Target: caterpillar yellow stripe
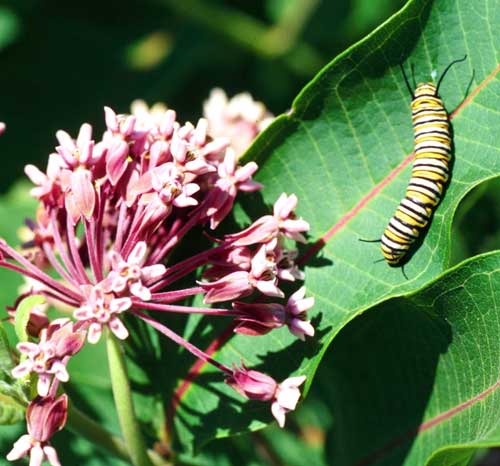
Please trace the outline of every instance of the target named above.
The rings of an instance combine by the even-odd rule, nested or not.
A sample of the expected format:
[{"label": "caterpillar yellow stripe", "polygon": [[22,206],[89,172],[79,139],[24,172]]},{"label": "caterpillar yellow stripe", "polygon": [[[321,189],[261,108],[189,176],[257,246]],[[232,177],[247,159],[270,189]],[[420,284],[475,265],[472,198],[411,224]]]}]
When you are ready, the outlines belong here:
[{"label": "caterpillar yellow stripe", "polygon": [[421,232],[428,224],[435,209],[441,198],[450,174],[451,149],[452,145],[449,118],[442,100],[438,95],[438,87],[432,83],[423,83],[416,86],[411,104],[414,135],[414,151],[415,157],[412,170],[412,175],[405,194],[394,215],[389,222],[381,238],[381,247],[384,258],[389,265],[397,265],[406,254]]}]

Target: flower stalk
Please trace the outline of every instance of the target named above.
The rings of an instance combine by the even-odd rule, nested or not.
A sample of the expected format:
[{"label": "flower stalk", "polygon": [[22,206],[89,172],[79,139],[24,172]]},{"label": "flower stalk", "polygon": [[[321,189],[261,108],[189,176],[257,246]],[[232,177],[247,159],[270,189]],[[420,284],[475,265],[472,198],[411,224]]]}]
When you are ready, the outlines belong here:
[{"label": "flower stalk", "polygon": [[112,389],[121,429],[130,458],[134,466],[154,466],[148,456],[146,447],[135,413],[132,398],[131,390],[123,353],[123,348],[111,332],[108,332],[107,339],[108,362],[109,366]]},{"label": "flower stalk", "polygon": [[[77,408],[70,402],[68,406],[67,428],[75,434],[84,438],[93,444],[97,446],[107,453],[123,460],[127,462],[131,462],[130,453],[123,439],[110,433],[99,424],[87,416]],[[151,450],[148,450],[148,455],[151,462],[156,466],[168,466],[169,464],[163,459],[159,458],[157,454]]]}]

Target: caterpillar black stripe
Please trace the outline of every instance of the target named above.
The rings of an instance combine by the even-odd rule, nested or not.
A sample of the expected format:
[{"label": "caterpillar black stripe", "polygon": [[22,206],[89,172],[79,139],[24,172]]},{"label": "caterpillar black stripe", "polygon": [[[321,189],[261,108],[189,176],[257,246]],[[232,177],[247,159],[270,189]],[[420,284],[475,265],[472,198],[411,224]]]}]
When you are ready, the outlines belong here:
[{"label": "caterpillar black stripe", "polygon": [[449,69],[454,64],[465,60],[466,56],[462,59],[454,61],[447,66],[437,84],[429,83],[420,83],[413,93],[403,68],[403,74],[406,84],[412,95],[411,109],[414,134],[414,153],[415,157],[412,170],[412,176],[407,188],[405,195],[388,224],[381,238],[381,247],[384,258],[389,265],[398,265],[422,231],[428,224],[436,207],[440,201],[446,184],[450,175],[451,148],[452,143],[449,118],[442,100],[438,95],[439,85]]}]

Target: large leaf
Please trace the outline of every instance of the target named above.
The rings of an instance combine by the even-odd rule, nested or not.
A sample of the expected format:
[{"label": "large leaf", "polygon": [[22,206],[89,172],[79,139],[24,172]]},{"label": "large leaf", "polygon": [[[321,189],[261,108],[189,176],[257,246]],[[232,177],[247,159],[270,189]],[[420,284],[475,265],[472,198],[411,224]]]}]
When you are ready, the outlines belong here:
[{"label": "large leaf", "polygon": [[338,335],[318,372],[316,392],[327,403],[335,419],[328,444],[329,464],[340,466],[379,466],[466,465],[475,448],[500,444],[500,251],[468,260],[421,291],[403,298],[394,298],[357,318]]},{"label": "large leaf", "polygon": [[[317,336],[310,343],[293,342],[285,330],[260,339],[238,336],[225,345],[217,356],[226,363],[238,362],[242,357],[280,379],[294,371],[308,375],[309,384],[327,346],[341,329],[353,318],[381,301],[417,290],[447,269],[450,252],[450,226],[457,206],[466,193],[476,185],[500,173],[500,150],[497,143],[500,114],[497,110],[500,97],[498,54],[500,38],[495,32],[500,24],[500,5],[497,1],[477,0],[416,0],[410,2],[384,25],[334,60],[297,97],[290,112],[281,116],[258,139],[247,154],[247,159],[256,159],[260,166],[258,178],[266,187],[262,193],[242,200],[244,208],[254,216],[272,203],[282,191],[294,192],[301,198],[298,213],[311,223],[311,242],[302,258],[306,268],[308,291],[316,297]],[[461,58],[466,53],[467,61],[452,68],[439,89],[453,122],[455,157],[451,182],[426,234],[405,269],[410,280],[405,279],[400,269],[373,262],[382,257],[378,246],[358,242],[360,238],[374,239],[379,237],[403,195],[410,176],[413,142],[409,95],[399,68],[401,62],[409,69],[413,63],[418,81],[429,81],[433,70],[440,72],[454,59]],[[207,370],[183,395],[176,423],[181,442],[199,445],[213,438],[264,425],[270,419],[265,406],[246,404],[242,410],[242,401],[220,382],[220,377]]]}]

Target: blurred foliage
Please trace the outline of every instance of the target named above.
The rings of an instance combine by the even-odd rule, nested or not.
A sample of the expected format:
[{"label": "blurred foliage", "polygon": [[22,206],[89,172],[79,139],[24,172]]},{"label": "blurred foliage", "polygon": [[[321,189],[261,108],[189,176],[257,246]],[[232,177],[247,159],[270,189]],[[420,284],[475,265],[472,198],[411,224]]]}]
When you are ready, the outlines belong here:
[{"label": "blurred foliage", "polygon": [[497,178],[482,184],[470,192],[462,202],[455,215],[454,227],[452,231],[452,265],[456,264],[468,257],[496,249],[500,249],[500,179]]},{"label": "blurred foliage", "polygon": [[[55,133],[60,128],[75,134],[83,121],[91,122],[99,133],[103,130],[103,106],[108,105],[120,112],[127,112],[132,99],[143,98],[149,102],[164,101],[177,110],[181,119],[196,119],[201,113],[202,103],[214,86],[221,86],[231,94],[247,90],[268,105],[275,114],[285,111],[296,94],[321,66],[386,18],[403,4],[403,0],[344,0],[340,1],[282,0],[253,1],[239,0],[202,0],[203,7],[214,13],[210,18],[212,26],[200,23],[195,9],[179,13],[176,6],[193,2],[172,2],[168,0],[143,0],[68,2],[61,0],[6,0],[0,10],[0,63],[4,71],[0,76],[0,120],[7,122],[8,130],[0,140],[4,163],[0,176],[0,191],[6,191],[11,183],[22,175],[23,166],[30,161],[45,167],[47,155],[56,144]],[[321,59],[314,68],[303,66],[301,55],[294,56],[292,64],[278,56],[263,56],[228,37],[221,25],[227,15],[245,19],[247,24],[257,24],[264,31],[282,18],[285,26],[301,34],[296,41],[310,46]],[[290,17],[293,9],[303,16]],[[304,11],[306,4],[312,4],[308,12]],[[282,37],[290,37],[287,29]],[[281,41],[278,34],[273,40]],[[251,36],[250,42],[259,38]]]}]

